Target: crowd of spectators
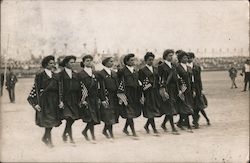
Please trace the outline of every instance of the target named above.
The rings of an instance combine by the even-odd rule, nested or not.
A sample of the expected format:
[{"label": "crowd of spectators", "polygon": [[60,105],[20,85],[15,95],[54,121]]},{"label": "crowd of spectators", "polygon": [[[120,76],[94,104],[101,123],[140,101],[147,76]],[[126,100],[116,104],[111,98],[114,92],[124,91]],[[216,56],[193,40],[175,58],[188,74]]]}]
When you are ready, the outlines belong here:
[{"label": "crowd of spectators", "polygon": [[[196,58],[196,62],[200,65],[204,72],[205,71],[213,71],[228,70],[230,67],[234,66],[238,70],[242,69],[244,63],[248,57],[240,56],[236,56],[232,57],[206,57]],[[41,68],[40,61],[42,58],[40,57],[36,58],[34,57],[30,59],[23,61],[11,59],[8,59],[7,63],[7,67],[12,67],[17,74],[20,76],[18,77],[24,76],[22,77],[33,75]],[[122,57],[115,57],[115,59],[116,65],[115,63],[116,68],[118,68],[122,66],[120,61]],[[138,58],[136,62],[138,67],[142,67],[140,66],[143,65],[143,60]],[[156,65],[160,62],[161,58],[157,58],[155,63]],[[1,69],[4,69],[5,64],[1,62]]]}]

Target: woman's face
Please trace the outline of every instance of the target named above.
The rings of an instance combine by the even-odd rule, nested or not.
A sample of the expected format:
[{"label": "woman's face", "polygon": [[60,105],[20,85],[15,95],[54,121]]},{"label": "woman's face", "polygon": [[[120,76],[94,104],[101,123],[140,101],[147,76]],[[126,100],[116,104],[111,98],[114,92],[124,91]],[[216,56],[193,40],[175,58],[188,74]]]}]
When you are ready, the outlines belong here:
[{"label": "woman's face", "polygon": [[188,57],[186,55],[182,57],[181,62],[182,63],[187,63],[188,61]]},{"label": "woman's face", "polygon": [[109,68],[113,67],[114,62],[113,64],[114,61],[113,58],[110,58],[108,62],[107,62],[105,66]]},{"label": "woman's face", "polygon": [[147,65],[152,66],[153,65],[154,57],[149,57],[146,62]]},{"label": "woman's face", "polygon": [[83,63],[85,67],[91,68],[92,66],[92,59],[88,58],[86,59],[85,59],[84,63]]},{"label": "woman's face", "polygon": [[47,65],[46,68],[49,70],[53,70],[55,67],[55,61],[54,60],[50,60]]},{"label": "woman's face", "polygon": [[135,60],[134,57],[132,57],[127,61],[127,65],[130,66],[134,66],[135,62],[134,64]]},{"label": "woman's face", "polygon": [[69,61],[65,66],[70,69],[72,69],[74,64],[75,64],[75,60],[74,59],[70,59]]}]

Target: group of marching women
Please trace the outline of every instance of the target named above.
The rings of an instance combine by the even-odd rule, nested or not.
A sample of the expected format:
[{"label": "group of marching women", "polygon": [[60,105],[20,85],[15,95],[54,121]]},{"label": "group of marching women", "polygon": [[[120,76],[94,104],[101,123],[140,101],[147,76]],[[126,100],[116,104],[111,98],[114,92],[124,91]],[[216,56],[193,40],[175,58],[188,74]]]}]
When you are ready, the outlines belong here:
[{"label": "group of marching women", "polygon": [[[117,71],[112,70],[114,60],[111,56],[103,59],[102,63],[104,67],[102,70],[97,72],[93,70],[92,66],[93,57],[90,55],[83,56],[81,64],[82,70],[77,73],[71,70],[76,60],[76,56],[66,56],[60,64],[63,68],[60,72],[56,73],[53,71],[55,68],[55,58],[52,56],[48,56],[43,59],[41,64],[44,70],[36,75],[33,87],[28,97],[28,101],[36,111],[36,125],[46,128],[42,141],[50,147],[53,147],[51,136],[51,131],[53,127],[57,127],[61,125],[63,119],[67,122],[62,136],[62,141],[74,143],[72,131],[72,126],[75,121],[80,119],[87,124],[82,133],[86,140],[90,140],[88,132],[89,130],[93,141],[95,139],[94,126],[98,124],[102,121],[105,124],[102,132],[105,137],[110,138],[114,138],[113,129],[113,125],[119,122],[119,116],[127,120],[123,129],[123,134],[130,135],[128,128],[130,128],[133,137],[137,137],[133,119],[138,118],[143,112],[143,117],[148,118],[144,128],[150,134],[149,126],[151,126],[155,134],[159,133],[156,128],[154,117],[158,117],[165,116],[164,120],[161,125],[162,130],[167,131],[166,124],[169,120],[173,134],[179,134],[174,123],[173,116],[179,115],[179,120],[176,125],[182,130],[193,131],[189,119],[191,115],[193,119],[193,124],[195,128],[199,128],[200,111],[206,119],[208,125],[211,125],[204,109],[207,105],[206,99],[202,92],[201,69],[199,66],[193,63],[194,54],[179,50],[175,52],[169,49],[164,51],[163,56],[163,62],[157,67],[152,66],[156,55],[148,51],[144,57],[145,66],[138,71],[135,68],[135,54],[127,54],[123,60],[125,66]],[[175,64],[172,62],[174,53],[177,55],[179,63]]]}]

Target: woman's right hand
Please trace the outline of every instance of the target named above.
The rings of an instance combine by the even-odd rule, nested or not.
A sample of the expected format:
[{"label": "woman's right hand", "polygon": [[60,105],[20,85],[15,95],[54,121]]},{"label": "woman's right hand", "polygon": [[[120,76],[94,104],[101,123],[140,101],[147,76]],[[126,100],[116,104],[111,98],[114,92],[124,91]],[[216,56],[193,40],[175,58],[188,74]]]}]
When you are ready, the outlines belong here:
[{"label": "woman's right hand", "polygon": [[61,101],[59,105],[59,108],[63,108],[64,107],[64,103]]},{"label": "woman's right hand", "polygon": [[41,107],[39,105],[35,105],[34,109],[35,108],[39,113],[41,111]]}]

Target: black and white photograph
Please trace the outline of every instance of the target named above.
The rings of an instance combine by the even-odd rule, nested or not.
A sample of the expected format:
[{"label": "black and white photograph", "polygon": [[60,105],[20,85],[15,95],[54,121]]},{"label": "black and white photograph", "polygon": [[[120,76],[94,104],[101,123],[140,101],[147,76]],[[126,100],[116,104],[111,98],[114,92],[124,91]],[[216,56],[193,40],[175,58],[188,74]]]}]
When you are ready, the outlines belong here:
[{"label": "black and white photograph", "polygon": [[36,0],[1,0],[1,12],[0,99],[0,162],[34,162],[135,163],[183,163],[187,162],[194,163],[249,163],[249,110],[250,88],[249,23],[249,2],[245,0],[145,0]]}]

